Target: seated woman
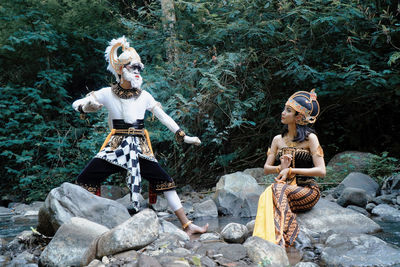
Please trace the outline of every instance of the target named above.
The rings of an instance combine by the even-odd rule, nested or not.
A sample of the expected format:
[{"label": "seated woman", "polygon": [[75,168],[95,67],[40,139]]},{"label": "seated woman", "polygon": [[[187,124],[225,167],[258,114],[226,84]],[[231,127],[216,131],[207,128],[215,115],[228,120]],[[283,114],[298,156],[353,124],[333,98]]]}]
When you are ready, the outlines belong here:
[{"label": "seated woman", "polygon": [[285,126],[282,134],[275,136],[267,153],[267,158],[264,168],[264,174],[276,173],[275,183],[268,187],[260,197],[253,236],[258,236],[281,246],[292,246],[299,232],[299,227],[296,220],[295,212],[310,210],[318,201],[320,197],[320,191],[314,177],[324,177],[326,172],[322,149],[315,133],[308,125],[314,123],[319,113],[319,107],[316,94],[313,89],[311,92],[299,91],[292,95],[288,100],[281,115],[281,121]]}]

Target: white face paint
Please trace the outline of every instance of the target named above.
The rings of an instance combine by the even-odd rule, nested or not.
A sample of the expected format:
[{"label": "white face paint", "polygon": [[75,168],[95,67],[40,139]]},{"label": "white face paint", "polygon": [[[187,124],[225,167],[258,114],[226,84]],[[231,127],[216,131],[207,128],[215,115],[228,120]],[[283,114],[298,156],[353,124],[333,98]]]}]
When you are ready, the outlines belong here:
[{"label": "white face paint", "polygon": [[136,69],[132,69],[125,67],[123,69],[122,78],[130,82],[132,87],[138,89],[140,89],[143,81],[139,71]]}]

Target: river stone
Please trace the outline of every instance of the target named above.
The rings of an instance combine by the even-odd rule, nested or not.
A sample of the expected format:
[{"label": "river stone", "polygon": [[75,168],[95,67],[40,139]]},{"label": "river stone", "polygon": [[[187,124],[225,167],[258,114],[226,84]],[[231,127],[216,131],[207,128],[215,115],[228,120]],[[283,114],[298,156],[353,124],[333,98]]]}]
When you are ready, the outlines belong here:
[{"label": "river stone", "polygon": [[315,263],[311,262],[301,262],[297,263],[294,267],[318,267],[320,266]]},{"label": "river stone", "polygon": [[233,243],[243,243],[248,235],[248,231],[247,227],[241,224],[237,223],[229,223],[229,224],[225,226],[221,232],[221,236],[226,242]]},{"label": "river stone", "polygon": [[212,241],[220,240],[221,238],[220,234],[218,233],[204,233],[203,235],[202,233],[199,239],[201,241],[207,241],[214,240]]},{"label": "river stone", "polygon": [[74,217],[70,219],[70,221],[66,222],[60,227],[51,241],[46,247],[40,257],[40,262],[45,266],[78,266],[80,265],[85,252],[88,246],[100,235],[109,230],[107,227],[90,221],[83,218]]},{"label": "river stone", "polygon": [[246,257],[247,256],[247,252],[245,247],[243,245],[239,244],[229,244],[228,246],[224,247],[223,247],[219,250],[222,255],[223,253],[223,257],[230,260],[234,261],[238,261]]},{"label": "river stone", "polygon": [[384,241],[374,236],[363,234],[350,234],[346,235],[340,234],[332,234],[327,240],[321,254],[321,261],[323,265],[332,266],[354,267],[363,266],[392,266],[400,264],[400,249],[388,244]]},{"label": "river stone", "polygon": [[194,212],[193,216],[194,218],[205,217],[218,217],[218,211],[217,207],[215,203],[212,199],[210,199],[200,203],[195,203],[193,204]]},{"label": "river stone", "polygon": [[365,209],[358,206],[350,205],[346,207],[349,209],[351,209],[364,215],[365,216],[369,217],[370,213],[369,215],[369,212]]},{"label": "river stone", "polygon": [[367,202],[367,195],[365,190],[357,188],[350,187],[346,187],[343,191],[337,201],[335,202],[341,206],[346,207],[349,205],[353,205],[358,206],[363,208],[366,206]]},{"label": "river stone", "polygon": [[100,257],[113,254],[124,251],[134,249],[136,250],[144,247],[158,238],[160,226],[158,218],[155,212],[149,209],[146,209],[133,216],[133,217],[105,233],[99,238],[97,245],[97,257]]},{"label": "river stone", "polygon": [[237,173],[228,174],[221,177],[216,186],[216,191],[213,197],[214,200],[217,205],[219,212],[226,215],[232,215],[235,217],[249,217],[256,216],[257,210],[257,206],[259,195],[263,192],[264,188],[258,185],[254,177],[251,176],[242,172],[235,172]]},{"label": "river stone", "polygon": [[383,221],[394,222],[400,222],[400,210],[397,209],[390,206],[386,204],[380,204],[374,208],[373,209],[371,213],[374,215],[379,216]]},{"label": "river stone", "polygon": [[288,258],[285,249],[273,243],[258,237],[253,236],[248,238],[244,244],[243,244],[247,251],[249,258],[256,264],[265,262],[266,264],[261,266],[281,267],[284,266],[290,266]]},{"label": "river stone", "polygon": [[105,226],[109,228],[112,228],[131,218],[126,208],[122,205],[115,201],[96,196],[81,187],[80,186],[68,183],[63,183],[61,186],[51,190],[46,199],[44,205],[40,210],[38,219],[39,221],[37,230],[43,234],[50,236],[52,236],[62,224],[74,217],[80,217]]},{"label": "river stone", "polygon": [[246,225],[246,226],[248,230],[249,235],[252,235],[254,230],[255,224],[255,220],[253,220],[249,221]]},{"label": "river stone", "polygon": [[336,198],[338,198],[346,188],[352,187],[353,188],[363,189],[370,197],[375,197],[379,189],[379,184],[375,181],[369,176],[359,172],[353,172],[346,176],[346,178],[334,189],[333,196]]},{"label": "river stone", "polygon": [[160,219],[160,230],[159,234],[165,233],[169,233],[173,234],[177,236],[182,240],[185,241],[189,241],[190,239],[186,232],[177,227],[176,225],[163,219]]},{"label": "river stone", "polygon": [[330,229],[336,233],[374,233],[382,229],[379,225],[367,217],[359,213],[349,209],[344,208],[333,202],[331,202],[321,198],[311,210],[306,212],[297,214],[297,219],[300,225],[313,232],[322,233],[328,232]]}]

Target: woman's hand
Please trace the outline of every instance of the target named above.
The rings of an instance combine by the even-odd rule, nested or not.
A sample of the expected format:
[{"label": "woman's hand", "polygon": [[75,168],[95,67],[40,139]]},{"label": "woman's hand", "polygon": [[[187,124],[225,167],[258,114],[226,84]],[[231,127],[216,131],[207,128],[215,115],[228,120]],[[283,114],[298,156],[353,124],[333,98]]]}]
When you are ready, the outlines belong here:
[{"label": "woman's hand", "polygon": [[286,168],[282,170],[281,171],[277,177],[275,179],[276,182],[279,183],[285,183],[287,178],[288,178],[288,174],[290,169],[288,168]]},{"label": "woman's hand", "polygon": [[281,165],[281,169],[283,170],[290,167],[291,165],[292,157],[293,156],[289,154],[285,154],[280,157],[281,164],[279,165]]}]

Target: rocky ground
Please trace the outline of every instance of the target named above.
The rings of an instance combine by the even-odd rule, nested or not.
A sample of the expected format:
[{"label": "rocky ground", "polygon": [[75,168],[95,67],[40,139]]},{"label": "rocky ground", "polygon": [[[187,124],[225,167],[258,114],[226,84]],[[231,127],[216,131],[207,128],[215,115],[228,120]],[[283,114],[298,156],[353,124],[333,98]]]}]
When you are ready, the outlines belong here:
[{"label": "rocky ground", "polygon": [[[324,192],[324,196],[311,211],[297,215],[301,231],[294,248],[296,260],[290,258],[291,253],[274,244],[253,236],[254,219],[245,225],[238,223],[229,223],[220,230],[215,229],[194,238],[189,238],[185,232],[169,221],[173,216],[167,205],[166,200],[160,197],[152,209],[147,208],[146,199],[142,201],[143,210],[131,217],[126,209],[128,198],[120,189],[111,187],[103,188],[104,197],[94,196],[76,185],[65,183],[51,191],[44,202],[37,202],[30,205],[14,203],[8,207],[0,207],[0,214],[10,214],[18,220],[28,219],[36,216],[38,223],[36,230],[23,232],[10,242],[0,239],[0,263],[6,266],[188,266],[373,266],[400,266],[400,249],[372,235],[382,229],[370,217],[376,217],[383,221],[400,222],[400,175],[388,177],[382,188],[368,175],[356,172],[347,175],[341,184],[331,191]],[[244,171],[222,176],[211,194],[195,192],[189,187],[185,187],[180,194],[184,207],[190,218],[194,219],[199,218],[215,220],[217,216],[236,216],[250,218],[256,215],[258,197],[265,187],[262,169],[249,169]]]}]

